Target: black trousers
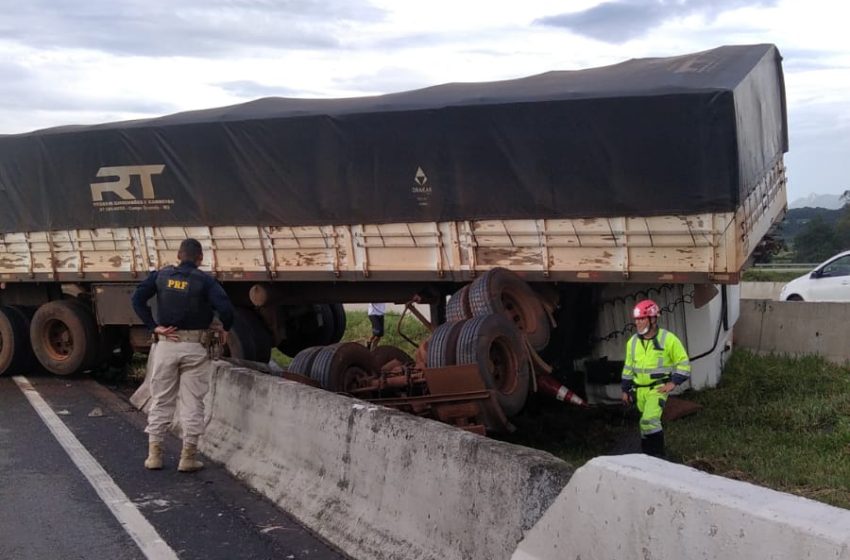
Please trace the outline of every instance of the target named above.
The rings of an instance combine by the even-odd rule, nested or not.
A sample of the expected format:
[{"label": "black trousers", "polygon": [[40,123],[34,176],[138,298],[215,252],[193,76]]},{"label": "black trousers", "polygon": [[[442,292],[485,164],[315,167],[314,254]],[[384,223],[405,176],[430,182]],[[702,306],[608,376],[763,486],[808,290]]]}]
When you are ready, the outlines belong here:
[{"label": "black trousers", "polygon": [[641,438],[641,448],[643,453],[652,456],[660,458],[665,458],[665,447],[663,430],[648,435]]},{"label": "black trousers", "polygon": [[372,336],[383,337],[384,333],[384,315],[368,315],[369,319],[372,326]]}]

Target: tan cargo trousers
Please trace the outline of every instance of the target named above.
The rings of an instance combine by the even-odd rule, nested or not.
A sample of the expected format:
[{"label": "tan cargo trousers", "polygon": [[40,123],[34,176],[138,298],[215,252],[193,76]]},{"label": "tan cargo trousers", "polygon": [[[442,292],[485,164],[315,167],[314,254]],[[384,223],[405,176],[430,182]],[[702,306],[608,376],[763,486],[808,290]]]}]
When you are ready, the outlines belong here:
[{"label": "tan cargo trousers", "polygon": [[197,445],[199,437],[204,434],[204,399],[209,387],[213,366],[206,349],[200,342],[181,342],[161,341],[156,344],[155,349],[149,357],[152,362],[150,385],[151,400],[146,431],[151,442],[162,442],[172,422],[178,398],[180,403],[180,417],[184,444]]}]

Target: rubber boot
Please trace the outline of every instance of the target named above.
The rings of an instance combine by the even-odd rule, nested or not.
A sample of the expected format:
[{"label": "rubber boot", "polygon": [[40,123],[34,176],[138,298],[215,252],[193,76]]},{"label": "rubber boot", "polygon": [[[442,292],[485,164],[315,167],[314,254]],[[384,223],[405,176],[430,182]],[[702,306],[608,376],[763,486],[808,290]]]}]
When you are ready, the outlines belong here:
[{"label": "rubber boot", "polygon": [[193,472],[201,470],[204,466],[202,462],[196,459],[197,450],[197,446],[193,444],[184,444],[181,453],[178,469],[179,472]]},{"label": "rubber boot", "polygon": [[652,456],[663,459],[665,458],[665,451],[664,436],[663,432],[658,432],[644,436],[641,440],[642,453]]},{"label": "rubber boot", "polygon": [[144,463],[145,468],[152,470],[157,470],[162,469],[163,465],[162,450],[162,444],[159,442],[149,442],[149,453]]}]

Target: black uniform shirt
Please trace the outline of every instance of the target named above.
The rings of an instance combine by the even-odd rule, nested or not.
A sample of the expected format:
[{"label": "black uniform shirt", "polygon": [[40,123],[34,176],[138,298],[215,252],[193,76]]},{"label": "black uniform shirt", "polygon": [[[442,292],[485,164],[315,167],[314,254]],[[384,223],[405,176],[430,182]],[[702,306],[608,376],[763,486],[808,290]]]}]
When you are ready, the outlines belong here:
[{"label": "black uniform shirt", "polygon": [[[217,312],[225,330],[230,330],[233,322],[233,308],[227,295],[221,286],[215,279],[199,270],[193,261],[182,261],[178,267],[170,266],[151,273],[136,289],[132,297],[133,309],[151,331],[158,325],[167,326],[174,326],[182,330],[207,329],[213,317],[213,309]],[[153,295],[157,295],[157,321],[154,320],[152,312],[147,302]]]}]

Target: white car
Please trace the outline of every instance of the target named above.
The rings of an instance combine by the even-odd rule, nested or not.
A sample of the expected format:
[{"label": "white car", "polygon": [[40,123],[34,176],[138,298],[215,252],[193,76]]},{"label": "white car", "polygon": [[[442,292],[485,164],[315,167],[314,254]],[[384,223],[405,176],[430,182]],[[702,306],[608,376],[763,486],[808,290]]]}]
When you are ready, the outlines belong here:
[{"label": "white car", "polygon": [[782,288],[779,299],[785,301],[836,302],[845,302],[850,301],[850,250],[834,256],[817,266],[814,270],[789,282]]}]

